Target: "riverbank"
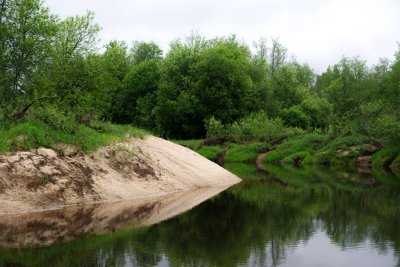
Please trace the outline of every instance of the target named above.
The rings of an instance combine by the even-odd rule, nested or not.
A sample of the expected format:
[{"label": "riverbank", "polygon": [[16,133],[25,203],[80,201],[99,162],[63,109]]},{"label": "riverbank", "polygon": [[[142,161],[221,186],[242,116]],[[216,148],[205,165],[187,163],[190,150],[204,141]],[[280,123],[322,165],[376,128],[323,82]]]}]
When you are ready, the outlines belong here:
[{"label": "riverbank", "polygon": [[308,133],[291,136],[283,136],[267,142],[252,141],[242,142],[232,142],[225,140],[215,139],[174,141],[177,143],[187,147],[218,163],[225,162],[254,162],[262,169],[262,164],[281,164],[292,165],[297,167],[315,165],[356,168],[361,172],[370,172],[374,168],[378,169],[383,168],[396,173],[400,173],[400,147],[384,147],[377,143],[372,142],[364,136],[347,136],[334,138],[327,135],[315,133]]},{"label": "riverbank", "polygon": [[230,185],[239,182],[239,178],[219,166],[188,149],[157,137],[148,135],[140,138],[135,137],[100,148],[90,153],[83,153],[73,149],[69,146],[59,147],[57,151],[52,149],[44,148],[33,149],[29,151],[10,152],[0,155],[0,214],[11,214],[58,208],[66,206],[131,199],[164,195],[168,193],[177,192],[205,187]]}]

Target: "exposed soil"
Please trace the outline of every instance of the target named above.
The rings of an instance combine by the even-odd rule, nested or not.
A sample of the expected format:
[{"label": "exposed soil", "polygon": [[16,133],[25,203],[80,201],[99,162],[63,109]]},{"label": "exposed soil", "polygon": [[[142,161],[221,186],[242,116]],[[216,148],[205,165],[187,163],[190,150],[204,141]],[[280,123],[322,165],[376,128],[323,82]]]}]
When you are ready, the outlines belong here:
[{"label": "exposed soil", "polygon": [[264,158],[266,154],[266,152],[262,152],[257,154],[256,163],[257,169],[261,171],[266,171],[266,168],[263,162]]},{"label": "exposed soil", "polygon": [[78,204],[120,200],[162,195],[168,193],[203,187],[232,184],[237,183],[240,179],[219,166],[188,149],[162,139],[150,136],[144,139],[135,139],[125,143],[118,143],[108,147],[102,148],[90,155],[85,155],[68,146],[62,146],[56,151],[50,149],[42,148],[30,151],[0,155],[0,215],[48,209]]}]

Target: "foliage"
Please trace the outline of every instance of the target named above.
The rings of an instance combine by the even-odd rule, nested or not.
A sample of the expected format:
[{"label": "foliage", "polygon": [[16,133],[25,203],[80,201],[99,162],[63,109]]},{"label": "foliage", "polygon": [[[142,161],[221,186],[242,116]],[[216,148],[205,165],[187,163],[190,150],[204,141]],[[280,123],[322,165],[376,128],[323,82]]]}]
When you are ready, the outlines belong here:
[{"label": "foliage", "polygon": [[60,128],[58,124],[51,126],[48,124],[41,121],[30,121],[13,125],[12,125],[7,128],[0,129],[0,152],[6,152],[12,150],[28,150],[43,147],[49,147],[54,149],[58,148],[57,144],[69,144],[81,149],[86,152],[90,152],[102,146],[108,145],[117,140],[123,140],[127,138],[127,136],[134,137],[140,137],[145,136],[146,132],[130,126],[123,126],[107,123],[102,123],[98,122],[93,128],[83,125],[76,125],[72,133]]},{"label": "foliage", "polygon": [[384,148],[376,153],[372,156],[372,163],[374,167],[389,167],[393,162],[396,166],[397,162],[395,162],[396,158],[400,155],[400,147],[396,146],[392,146],[394,147],[388,147]]},{"label": "foliage", "polygon": [[[286,138],[318,131],[322,134],[328,134],[334,139],[351,136],[387,147],[399,145],[400,135],[400,50],[396,52],[394,60],[382,59],[376,66],[369,66],[360,58],[343,58],[320,75],[316,75],[310,67],[290,58],[288,50],[276,38],[269,41],[262,39],[255,44],[255,53],[234,35],[207,39],[197,34],[192,34],[185,39],[172,42],[166,55],[155,42],[135,41],[132,47],[115,40],[108,43],[103,50],[98,50],[98,34],[101,28],[95,21],[94,13],[89,11],[85,14],[61,19],[51,13],[42,0],[2,1],[0,11],[0,119],[2,124],[15,126],[19,122],[35,123],[43,122],[52,129],[74,135],[81,130],[81,124],[88,128],[94,120],[103,120],[121,124],[132,124],[149,130],[161,136],[174,139],[207,138],[222,139],[240,143],[254,141],[277,143]],[[335,154],[327,147],[325,152],[331,156]],[[291,158],[285,152],[277,158],[282,161],[281,156]],[[319,153],[317,158],[324,158],[323,153]],[[299,148],[298,152],[309,150]]]},{"label": "foliage", "polygon": [[269,141],[277,138],[299,134],[304,132],[298,128],[285,127],[281,119],[280,118],[274,119],[270,119],[264,111],[253,113],[231,124],[224,125],[213,117],[206,121],[207,137],[210,138],[219,138],[224,137],[236,142],[255,141]]},{"label": "foliage", "polygon": [[173,142],[186,147],[192,150],[197,150],[203,145],[204,141],[202,140],[173,140]]},{"label": "foliage", "polygon": [[270,144],[266,143],[252,143],[248,144],[230,144],[225,154],[224,159],[225,162],[255,162],[258,153],[265,150],[270,147]]},{"label": "foliage", "polygon": [[326,140],[326,136],[321,134],[313,133],[308,134],[300,135],[292,137],[285,141],[275,146],[274,150],[270,151],[265,155],[264,162],[271,162],[280,163],[284,162],[287,163],[300,164],[306,158],[315,153],[316,150],[319,149]]},{"label": "foliage", "polygon": [[365,151],[369,149],[368,140],[367,136],[355,135],[350,135],[348,136],[338,137],[332,140],[328,140],[323,147],[316,152],[314,156],[317,163],[328,165],[351,165],[351,164],[355,165],[355,161],[359,156],[363,156],[365,153]]},{"label": "foliage", "polygon": [[209,160],[216,160],[223,151],[221,147],[217,146],[203,146],[195,151],[198,153]]}]

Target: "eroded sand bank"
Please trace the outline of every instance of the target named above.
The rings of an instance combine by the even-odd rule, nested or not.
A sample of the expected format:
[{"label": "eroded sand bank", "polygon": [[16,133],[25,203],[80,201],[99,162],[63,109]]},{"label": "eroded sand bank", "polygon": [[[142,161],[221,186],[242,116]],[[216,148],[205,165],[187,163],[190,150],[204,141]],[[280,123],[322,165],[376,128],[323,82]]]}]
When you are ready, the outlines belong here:
[{"label": "eroded sand bank", "polygon": [[108,147],[102,148],[90,155],[70,151],[66,149],[57,152],[53,150],[41,148],[36,150],[25,152],[18,152],[11,154],[0,155],[0,214],[16,214],[82,204],[112,202],[127,199],[136,199],[146,197],[157,197],[170,193],[209,187],[218,187],[232,185],[240,181],[240,179],[216,164],[204,158],[198,154],[186,148],[160,138],[149,136],[142,139],[134,139],[128,142],[118,143]]}]

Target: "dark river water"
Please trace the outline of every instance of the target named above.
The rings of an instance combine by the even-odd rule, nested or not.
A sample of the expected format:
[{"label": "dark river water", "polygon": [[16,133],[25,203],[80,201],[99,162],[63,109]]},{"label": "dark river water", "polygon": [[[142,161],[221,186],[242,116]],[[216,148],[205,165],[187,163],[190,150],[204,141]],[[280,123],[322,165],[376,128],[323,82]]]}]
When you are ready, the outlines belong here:
[{"label": "dark river water", "polygon": [[109,207],[98,206],[19,217],[0,219],[1,241],[0,266],[230,266],[308,266],[333,266],[370,267],[400,266],[400,177],[383,171],[366,174],[353,173],[341,170],[320,169],[297,169],[289,167],[267,166],[267,172],[259,172],[254,165],[233,163],[224,167],[243,178],[242,182],[218,194],[219,190],[178,194],[162,200],[148,201],[130,206],[125,203]]}]

